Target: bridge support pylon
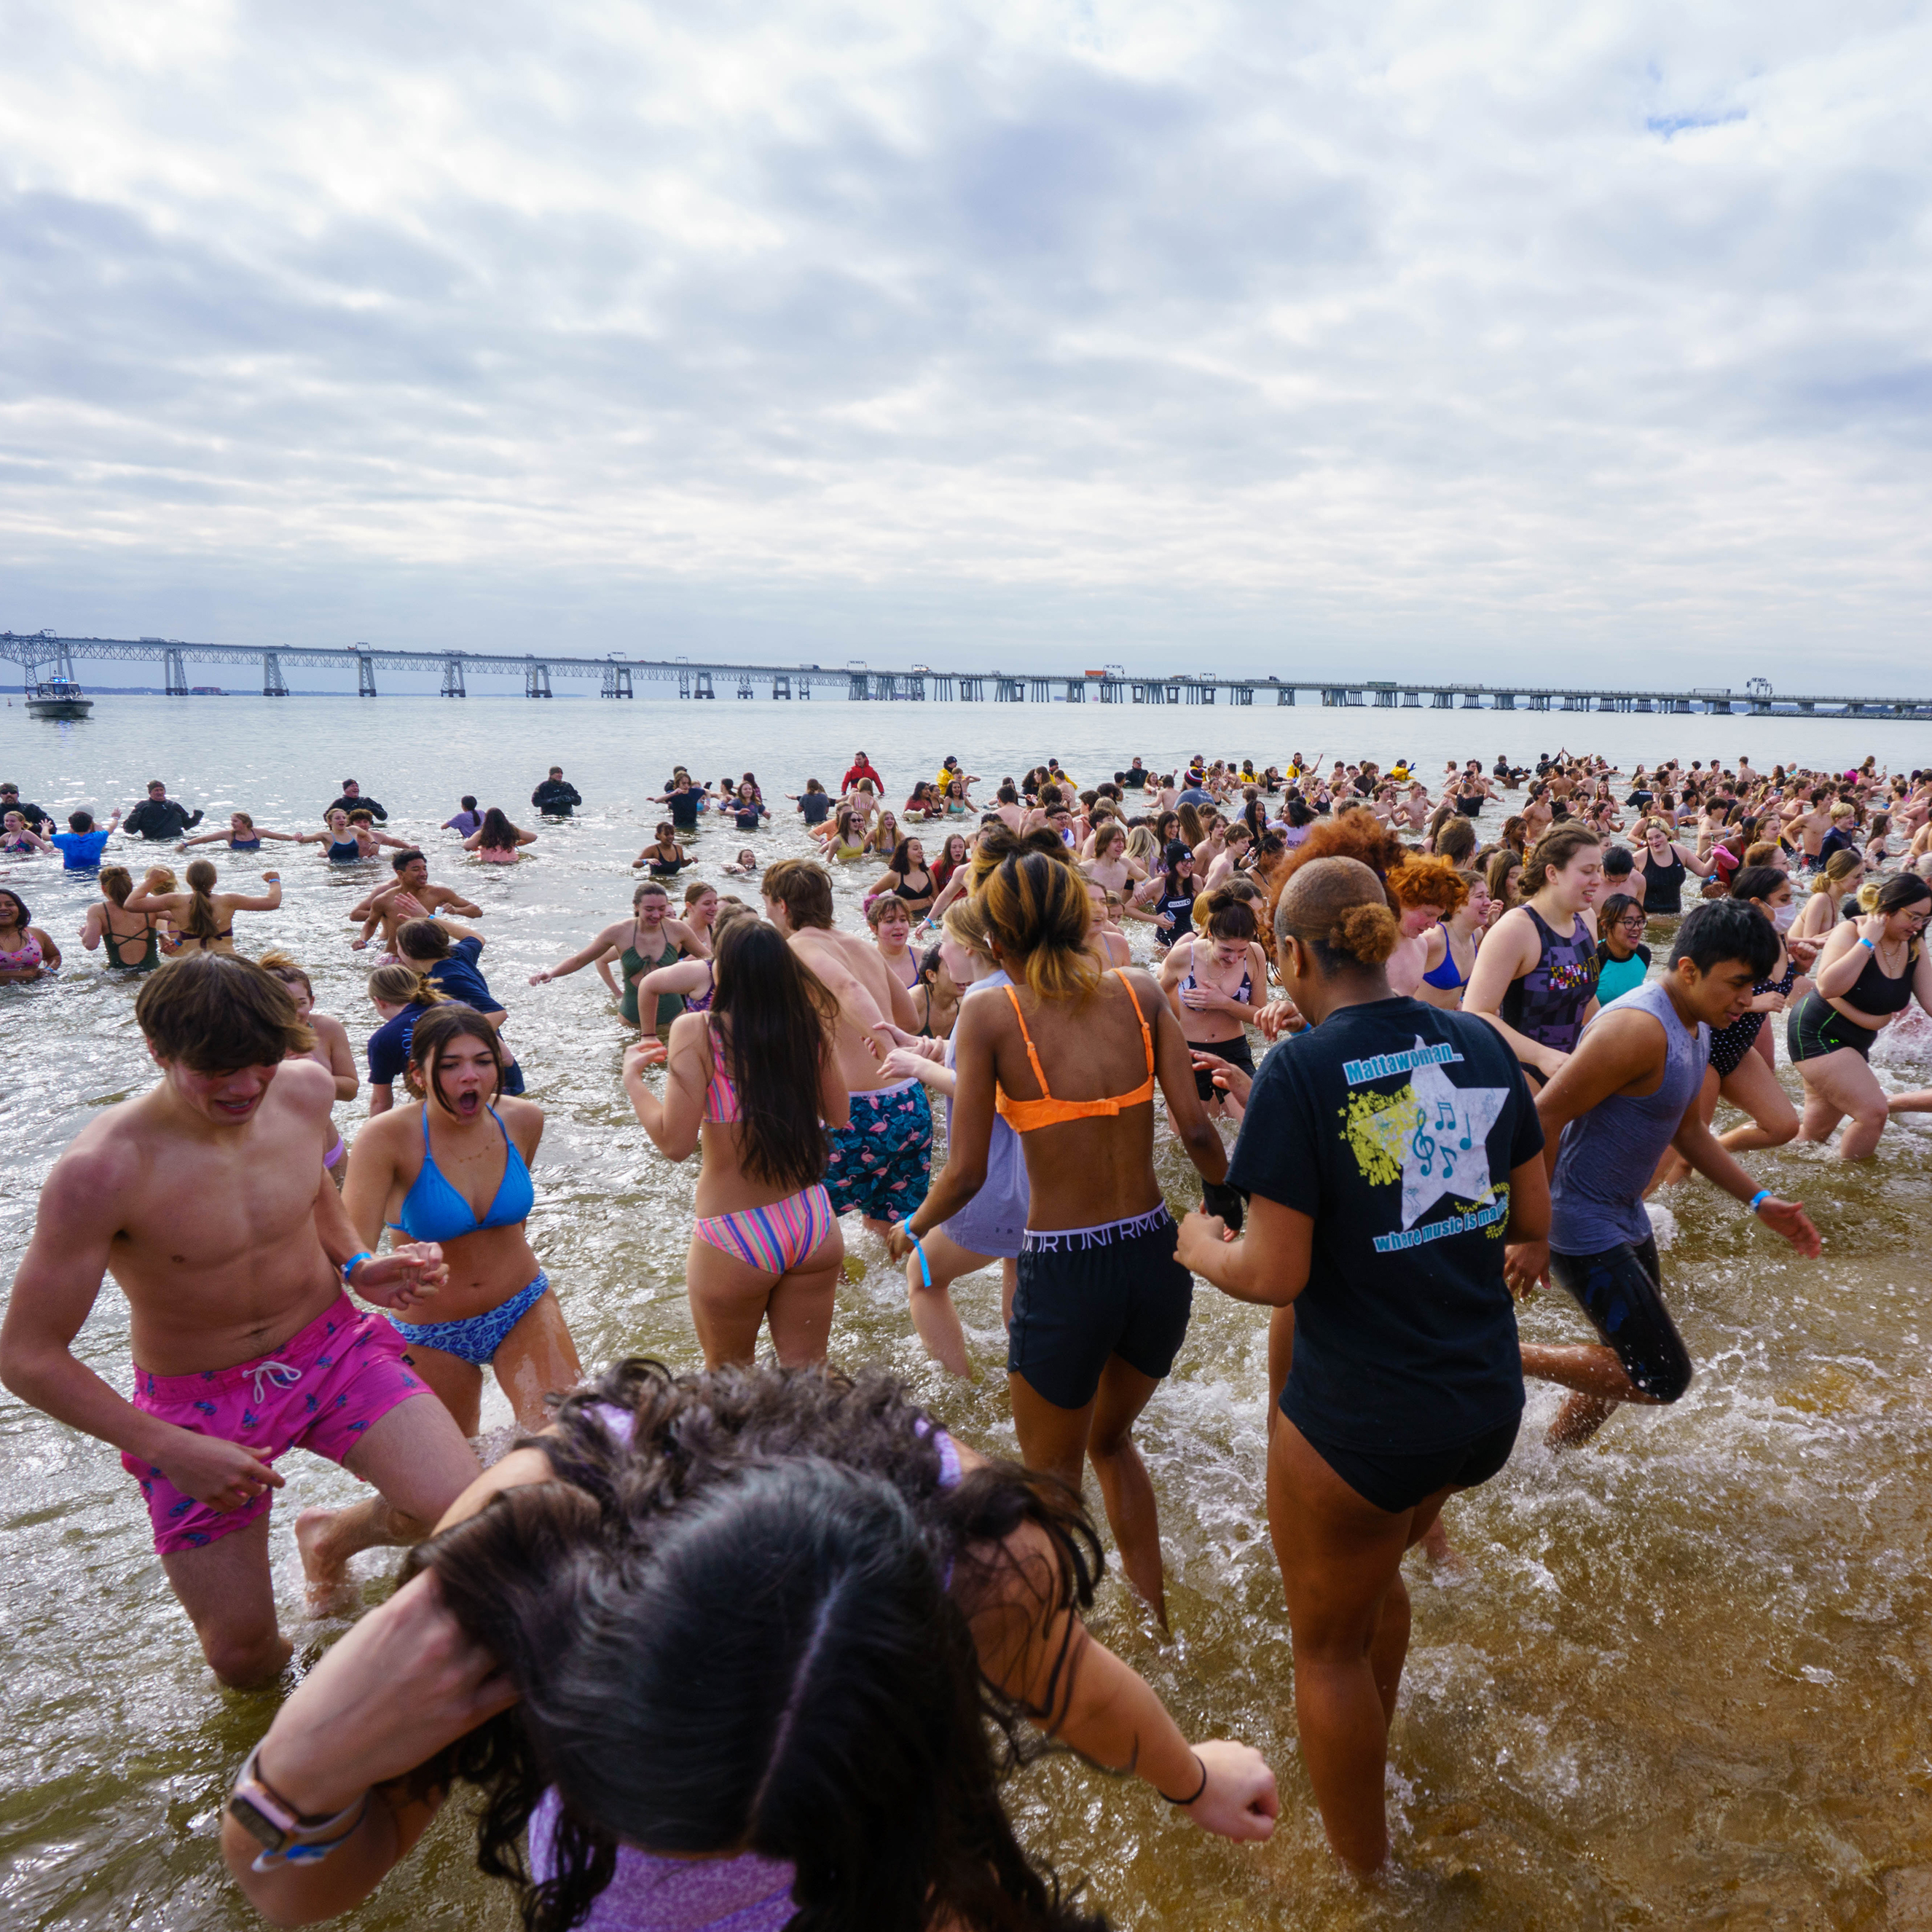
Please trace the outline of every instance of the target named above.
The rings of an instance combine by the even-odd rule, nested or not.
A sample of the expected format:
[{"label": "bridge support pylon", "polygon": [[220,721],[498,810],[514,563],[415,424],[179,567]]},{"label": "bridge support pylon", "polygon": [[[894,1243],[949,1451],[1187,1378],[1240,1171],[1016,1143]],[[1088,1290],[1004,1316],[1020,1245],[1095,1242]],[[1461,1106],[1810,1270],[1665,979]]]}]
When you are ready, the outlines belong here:
[{"label": "bridge support pylon", "polygon": [[452,653],[446,658],[440,694],[446,698],[467,698],[463,662],[460,657]]},{"label": "bridge support pylon", "polygon": [[262,656],[262,694],[266,697],[286,697],[288,694],[281,670],[279,653],[274,651],[265,651]]}]

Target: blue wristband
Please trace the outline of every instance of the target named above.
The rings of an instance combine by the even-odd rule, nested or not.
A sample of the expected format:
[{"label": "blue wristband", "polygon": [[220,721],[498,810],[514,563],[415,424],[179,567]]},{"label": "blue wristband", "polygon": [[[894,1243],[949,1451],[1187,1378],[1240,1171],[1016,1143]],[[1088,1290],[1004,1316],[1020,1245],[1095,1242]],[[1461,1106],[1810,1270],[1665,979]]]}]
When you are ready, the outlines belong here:
[{"label": "blue wristband", "polygon": [[912,1241],[920,1265],[924,1286],[929,1289],[933,1285],[932,1274],[924,1250],[921,1238],[912,1234],[909,1228],[907,1232]]},{"label": "blue wristband", "polygon": [[1772,1190],[1761,1189],[1752,1196],[1748,1204],[1748,1210],[1755,1214],[1762,1203],[1772,1197]]},{"label": "blue wristband", "polygon": [[1876,952],[1876,946],[1874,942],[1862,935],[1856,940],[1856,944]]},{"label": "blue wristband", "polygon": [[340,1271],[342,1280],[346,1286],[354,1269],[363,1262],[374,1259],[374,1253],[370,1251],[363,1251],[343,1264]]}]

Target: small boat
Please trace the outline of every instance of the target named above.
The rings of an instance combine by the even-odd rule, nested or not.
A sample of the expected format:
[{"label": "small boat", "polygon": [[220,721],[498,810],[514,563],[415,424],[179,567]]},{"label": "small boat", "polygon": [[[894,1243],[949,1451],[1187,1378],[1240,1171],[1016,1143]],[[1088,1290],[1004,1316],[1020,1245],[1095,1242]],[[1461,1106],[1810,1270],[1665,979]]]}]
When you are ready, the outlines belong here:
[{"label": "small boat", "polygon": [[70,677],[57,674],[30,686],[26,694],[26,709],[33,716],[55,719],[85,719],[91,712],[94,701],[84,694],[78,682]]}]

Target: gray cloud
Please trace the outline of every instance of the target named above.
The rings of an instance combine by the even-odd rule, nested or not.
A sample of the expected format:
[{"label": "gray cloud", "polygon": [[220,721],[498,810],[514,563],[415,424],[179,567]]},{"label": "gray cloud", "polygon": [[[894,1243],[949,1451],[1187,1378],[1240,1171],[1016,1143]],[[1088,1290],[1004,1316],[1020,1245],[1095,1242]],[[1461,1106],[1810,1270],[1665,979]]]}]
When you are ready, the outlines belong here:
[{"label": "gray cloud", "polygon": [[1521,676],[1554,656],[1721,673],[1916,666],[1926,590],[1928,26],[1908,8],[1762,5],[1525,16],[1515,8],[753,7],[358,9],[47,11],[5,6],[12,85],[0,111],[0,546],[9,626],[332,641],[504,641],[545,623],[590,652],[646,646],[970,656],[992,639],[1054,661],[1208,652],[1231,668],[1345,649],[1395,673],[1453,658],[1471,673]]}]

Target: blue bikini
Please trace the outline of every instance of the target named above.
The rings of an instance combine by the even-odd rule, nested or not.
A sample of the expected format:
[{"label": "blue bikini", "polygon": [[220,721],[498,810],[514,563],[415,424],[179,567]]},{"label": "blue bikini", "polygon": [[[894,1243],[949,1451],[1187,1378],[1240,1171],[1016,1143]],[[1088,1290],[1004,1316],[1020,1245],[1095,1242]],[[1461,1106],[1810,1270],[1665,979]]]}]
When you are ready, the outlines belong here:
[{"label": "blue bikini", "polygon": [[354,862],[361,858],[359,841],[352,838],[344,842],[332,842],[326,848],[326,856],[331,862],[342,863]]},{"label": "blue bikini", "polygon": [[[427,1107],[423,1112],[424,1158],[422,1168],[401,1204],[400,1222],[388,1225],[416,1240],[446,1242],[478,1231],[520,1224],[527,1219],[534,1206],[534,1190],[528,1168],[494,1107],[490,1110],[505,1138],[506,1166],[498,1190],[484,1216],[478,1220],[465,1197],[440,1172],[430,1150]],[[505,1303],[467,1318],[419,1325],[389,1318],[406,1345],[444,1350],[480,1367],[488,1366],[509,1333],[548,1289],[548,1274],[541,1270],[531,1282]]]}]

